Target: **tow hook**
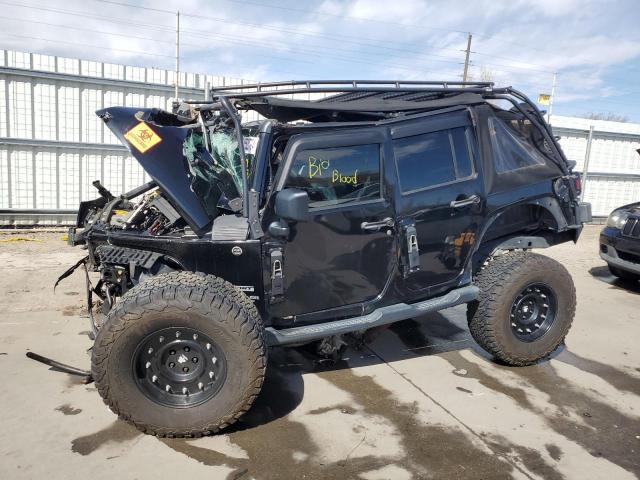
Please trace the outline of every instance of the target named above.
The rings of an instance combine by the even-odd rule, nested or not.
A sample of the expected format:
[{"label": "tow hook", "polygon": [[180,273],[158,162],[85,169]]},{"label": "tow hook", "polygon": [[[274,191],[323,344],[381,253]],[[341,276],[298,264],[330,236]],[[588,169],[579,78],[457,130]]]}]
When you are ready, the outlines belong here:
[{"label": "tow hook", "polygon": [[31,359],[50,366],[52,370],[82,377],[82,384],[89,384],[94,381],[91,372],[64,364],[32,352],[27,352],[26,356]]}]

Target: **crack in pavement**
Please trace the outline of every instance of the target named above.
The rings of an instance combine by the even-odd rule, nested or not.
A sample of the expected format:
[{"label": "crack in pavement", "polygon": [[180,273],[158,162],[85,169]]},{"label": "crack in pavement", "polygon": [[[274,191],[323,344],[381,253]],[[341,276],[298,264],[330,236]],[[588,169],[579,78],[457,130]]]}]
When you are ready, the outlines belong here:
[{"label": "crack in pavement", "polygon": [[481,434],[477,432],[451,411],[426,392],[405,375],[395,368],[389,363],[370,346],[366,346],[367,349],[396,374],[398,375],[422,395],[427,398],[458,423],[465,429],[484,444],[495,456],[501,458],[529,479],[533,480],[536,479],[509,457],[502,452],[498,451],[493,444],[487,441]]}]

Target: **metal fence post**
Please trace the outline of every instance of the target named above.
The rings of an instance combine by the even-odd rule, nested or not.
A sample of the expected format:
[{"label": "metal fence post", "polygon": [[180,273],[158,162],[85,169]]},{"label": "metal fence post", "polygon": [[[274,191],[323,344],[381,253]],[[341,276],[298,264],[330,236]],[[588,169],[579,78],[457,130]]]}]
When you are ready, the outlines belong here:
[{"label": "metal fence post", "polygon": [[593,138],[594,132],[594,126],[591,124],[588,135],[586,150],[582,176],[581,186],[580,201],[583,201],[586,188],[587,178]]}]

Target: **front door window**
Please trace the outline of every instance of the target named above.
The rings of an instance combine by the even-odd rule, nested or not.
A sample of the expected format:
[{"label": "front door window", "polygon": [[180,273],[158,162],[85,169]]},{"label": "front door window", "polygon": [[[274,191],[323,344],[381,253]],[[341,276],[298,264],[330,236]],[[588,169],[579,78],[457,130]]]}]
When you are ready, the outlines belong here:
[{"label": "front door window", "polygon": [[308,193],[310,201],[310,208],[328,207],[333,206],[381,199],[380,148],[378,144],[363,145],[303,150],[298,151],[294,157],[285,187],[291,187],[304,190]]}]

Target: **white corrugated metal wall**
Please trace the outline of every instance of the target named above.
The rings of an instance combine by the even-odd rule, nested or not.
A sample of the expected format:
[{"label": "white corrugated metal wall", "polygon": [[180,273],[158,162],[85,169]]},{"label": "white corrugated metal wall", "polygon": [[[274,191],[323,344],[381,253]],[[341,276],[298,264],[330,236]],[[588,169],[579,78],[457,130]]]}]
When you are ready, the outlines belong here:
[{"label": "white corrugated metal wall", "polygon": [[614,209],[624,204],[640,201],[640,134],[640,124],[592,120],[581,118],[554,116],[551,120],[555,133],[561,137],[560,142],[567,157],[577,162],[576,170],[583,172],[590,125],[594,127],[585,190],[585,201],[592,202],[593,214],[597,216],[606,216]]},{"label": "white corrugated metal wall", "polygon": [[[94,113],[99,108],[117,105],[171,108],[175,72],[161,69],[129,66],[11,51],[0,51],[0,212],[0,224],[49,223],[63,217],[43,216],[42,210],[60,211],[76,209],[79,201],[94,198],[96,191],[90,183],[97,178],[113,192],[125,191],[148,180],[145,172]],[[577,162],[580,171],[584,162],[589,125],[595,126],[589,170],[594,173],[589,176],[584,199],[592,202],[594,215],[606,215],[617,206],[640,199],[640,156],[636,151],[640,146],[640,125],[593,121],[576,118],[554,116],[551,122],[568,157]],[[201,74],[180,73],[180,97],[203,99],[205,85],[227,85],[244,83],[241,79]],[[41,211],[32,217],[26,210]]]},{"label": "white corrugated metal wall", "polygon": [[[20,52],[0,50],[0,210],[74,210],[80,200],[95,198],[96,192],[91,182],[98,179],[113,192],[126,191],[148,180],[146,173],[95,114],[96,109],[117,105],[170,108],[173,100],[175,71],[112,64]],[[180,73],[180,95],[192,99],[203,99],[205,85],[225,85],[242,83],[241,79],[189,73]],[[32,219],[24,215],[0,217],[2,223],[31,223]],[[39,223],[48,223],[46,216],[39,215]]]}]

